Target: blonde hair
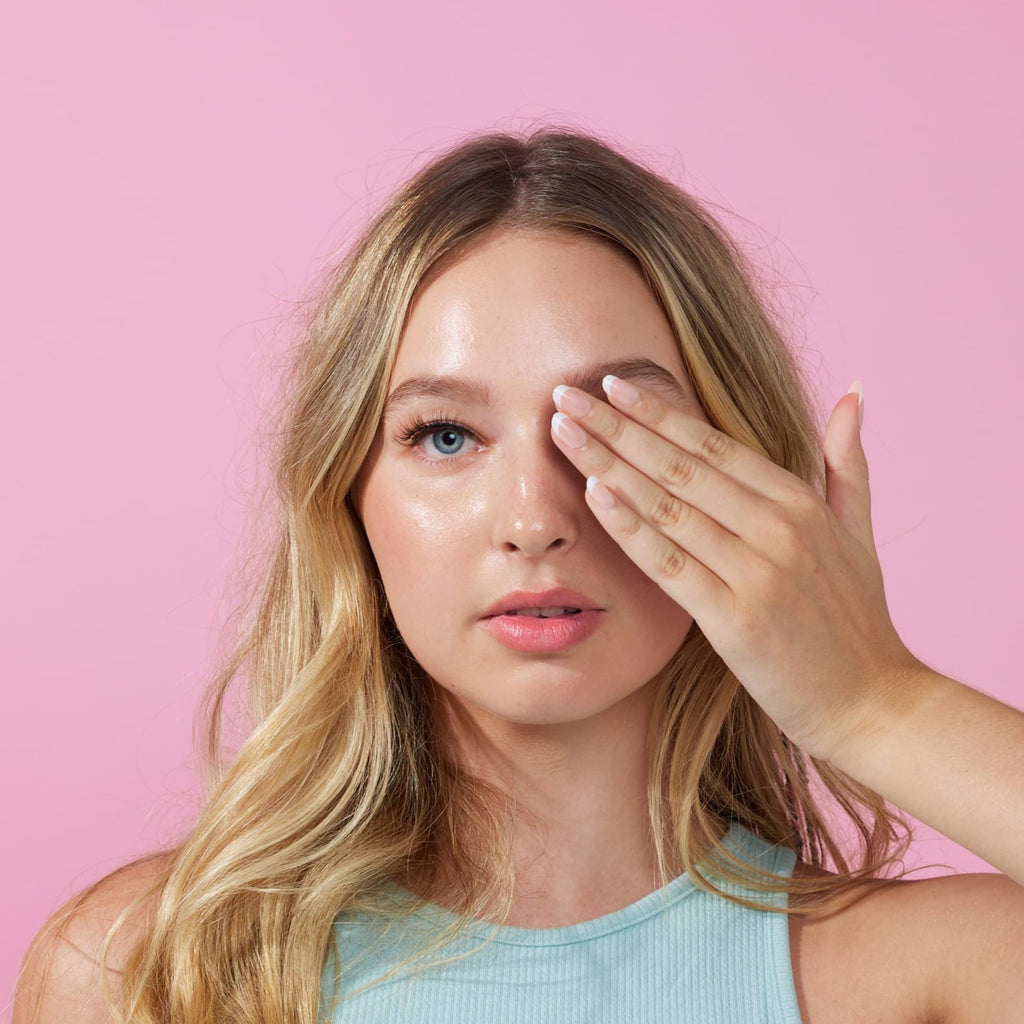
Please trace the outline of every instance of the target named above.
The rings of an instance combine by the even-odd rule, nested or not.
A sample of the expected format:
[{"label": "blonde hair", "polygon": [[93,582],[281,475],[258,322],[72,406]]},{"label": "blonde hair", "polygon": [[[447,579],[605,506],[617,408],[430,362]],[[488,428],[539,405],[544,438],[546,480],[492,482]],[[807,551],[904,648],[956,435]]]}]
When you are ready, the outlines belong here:
[{"label": "blonde hair", "polygon": [[[341,911],[394,914],[393,881],[412,878],[428,891],[442,862],[460,885],[451,902],[466,918],[509,905],[509,864],[501,857],[508,807],[447,757],[436,730],[431,684],[408,652],[389,617],[371,551],[347,497],[377,430],[403,325],[417,289],[491,230],[557,231],[599,239],[632,256],[675,332],[695,392],[711,424],[823,491],[820,433],[806,383],[738,247],[701,205],[670,181],[587,134],[548,128],[526,136],[487,134],[469,138],[419,171],[377,215],[328,278],[297,351],[275,470],[280,535],[248,628],[211,690],[208,754],[218,769],[208,804],[160,878],[152,927],[127,961],[119,1003],[124,1018],[134,1022],[312,1024],[317,1018],[333,923]],[[791,913],[820,906],[894,866],[909,842],[906,823],[874,793],[790,745],[744,690],[695,625],[659,678],[651,738],[650,819],[661,866],[678,865],[704,887],[720,892],[715,879],[741,878],[756,892],[789,891]],[[716,860],[723,822],[734,822],[838,874],[781,878],[727,857]],[[220,724],[231,684],[243,682],[253,727],[229,765],[219,766]],[[846,849],[851,824],[857,849]]]}]

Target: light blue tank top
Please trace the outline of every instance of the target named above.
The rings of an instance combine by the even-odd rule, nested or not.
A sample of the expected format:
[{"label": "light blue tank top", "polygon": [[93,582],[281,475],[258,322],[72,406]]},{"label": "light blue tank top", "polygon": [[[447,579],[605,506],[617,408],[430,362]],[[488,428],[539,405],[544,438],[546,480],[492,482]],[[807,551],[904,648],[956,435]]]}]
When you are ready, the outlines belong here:
[{"label": "light blue tank top", "polygon": [[[341,1002],[329,1013],[335,975],[331,964],[324,974],[325,1019],[339,1024],[661,1024],[801,1024],[790,958],[787,914],[750,909],[701,890],[684,874],[642,899],[616,912],[569,926],[533,930],[474,922],[420,967],[402,968],[385,980],[370,984],[420,949],[456,918],[433,904],[389,923],[341,915],[333,927],[339,953]],[[722,841],[747,863],[789,877],[795,861],[794,852],[768,844],[735,824]],[[784,905],[785,895],[759,895],[762,904]],[[734,893],[746,892],[737,885],[721,886]],[[437,960],[469,954],[443,965]]]}]

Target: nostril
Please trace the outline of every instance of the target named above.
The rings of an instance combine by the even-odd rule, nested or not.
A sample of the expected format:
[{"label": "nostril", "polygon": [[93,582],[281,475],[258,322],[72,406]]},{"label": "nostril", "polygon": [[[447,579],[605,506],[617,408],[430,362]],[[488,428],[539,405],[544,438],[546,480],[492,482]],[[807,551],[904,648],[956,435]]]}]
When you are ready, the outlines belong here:
[{"label": "nostril", "polygon": [[532,537],[527,536],[513,540],[505,540],[504,549],[508,552],[522,552],[529,555],[542,553],[553,550],[559,550],[568,546],[568,537],[558,536],[546,541],[542,536],[536,535]]},{"label": "nostril", "polygon": [[[493,513],[491,538],[495,550],[534,557],[557,552],[561,554],[573,547],[578,537],[580,522],[587,510],[582,488],[568,476],[552,473],[553,463],[540,467],[532,463],[515,467],[518,471],[505,478],[503,487],[493,489],[490,507]],[[575,469],[569,464],[568,469],[575,473]]]}]

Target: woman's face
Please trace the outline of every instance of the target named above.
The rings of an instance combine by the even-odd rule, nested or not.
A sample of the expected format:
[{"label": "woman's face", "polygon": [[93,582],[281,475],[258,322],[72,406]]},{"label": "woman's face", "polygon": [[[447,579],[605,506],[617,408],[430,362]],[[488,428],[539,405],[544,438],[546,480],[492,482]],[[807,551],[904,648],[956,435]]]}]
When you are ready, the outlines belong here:
[{"label": "woman's face", "polygon": [[[601,242],[566,234],[499,233],[491,236],[421,289],[409,314],[389,387],[389,401],[376,440],[354,488],[354,497],[381,575],[393,617],[409,649],[426,672],[477,721],[484,715],[527,726],[577,722],[618,707],[624,712],[651,691],[644,689],[683,642],[693,619],[633,563],[596,521],[584,499],[585,479],[558,450],[551,439],[552,389],[573,382],[600,398],[603,375],[633,376],[702,419],[668,322],[629,258]],[[537,607],[582,609],[540,621]],[[661,368],[664,381],[639,367],[642,360]]]}]

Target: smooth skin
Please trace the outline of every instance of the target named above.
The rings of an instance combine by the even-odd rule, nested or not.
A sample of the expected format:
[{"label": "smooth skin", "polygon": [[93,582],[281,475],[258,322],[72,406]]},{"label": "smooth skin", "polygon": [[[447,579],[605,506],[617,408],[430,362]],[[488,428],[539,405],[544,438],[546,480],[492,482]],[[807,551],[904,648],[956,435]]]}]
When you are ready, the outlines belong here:
[{"label": "smooth skin", "polygon": [[[354,495],[402,635],[443,689],[463,760],[515,795],[524,812],[511,849],[519,874],[510,924],[553,927],[609,913],[649,893],[657,883],[646,831],[645,735],[650,711],[650,673],[664,652],[650,652],[661,616],[675,644],[694,619],[745,687],[789,736],[1007,872],[883,884],[845,911],[790,922],[794,972],[804,1024],[1008,1023],[1024,1019],[1024,715],[930,670],[903,646],[888,615],[871,529],[867,463],[860,441],[856,395],[839,400],[825,435],[827,500],[791,474],[712,428],[697,403],[668,324],[637,269],[614,248],[577,237],[498,232],[423,287],[407,321],[388,393],[430,373],[487,387],[417,394],[385,418]],[[14,1022],[107,1021],[92,963],[109,922],[152,878],[154,862],[126,869],[103,885],[76,914],[65,942],[42,937],[29,954]],[[583,590],[609,611],[599,633],[557,657],[518,655],[479,633],[478,618],[504,592],[557,585]],[[463,423],[462,445],[443,429],[408,441],[409,419],[445,419]],[[635,371],[642,360],[658,365],[669,379]]]}]

